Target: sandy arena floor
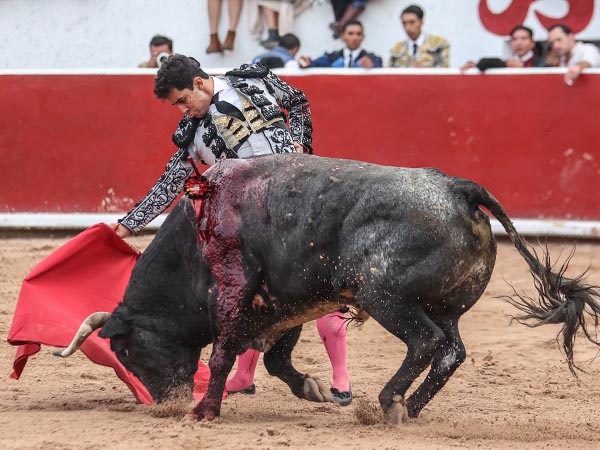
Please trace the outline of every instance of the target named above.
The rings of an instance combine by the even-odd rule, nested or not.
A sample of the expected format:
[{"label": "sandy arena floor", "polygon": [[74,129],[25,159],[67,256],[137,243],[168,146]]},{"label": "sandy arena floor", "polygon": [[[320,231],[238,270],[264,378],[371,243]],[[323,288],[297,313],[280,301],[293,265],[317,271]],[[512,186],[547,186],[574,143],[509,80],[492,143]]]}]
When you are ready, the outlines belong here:
[{"label": "sandy arena floor", "polygon": [[[531,295],[533,284],[525,263],[508,241],[501,241],[493,278],[482,299],[462,320],[461,329],[468,354],[467,360],[445,387],[424,410],[419,418],[394,430],[381,425],[361,425],[355,417],[355,409],[360,400],[375,402],[382,386],[399,367],[405,352],[404,345],[371,319],[362,328],[350,327],[348,335],[349,365],[355,400],[349,407],[298,401],[282,382],[269,376],[260,362],[256,378],[257,392],[255,396],[233,395],[223,403],[221,419],[211,423],[191,421],[172,416],[168,408],[136,404],[132,395],[111,369],[93,364],[80,353],[67,360],[54,358],[48,346],[31,359],[19,381],[9,379],[15,350],[5,342],[22,280],[38,261],[67,240],[68,236],[30,235],[0,238],[0,397],[0,449],[26,450],[107,449],[274,449],[282,448],[349,449],[596,449],[600,448],[600,360],[593,361],[599,350],[578,337],[576,360],[585,371],[577,381],[570,373],[554,339],[559,327],[553,326],[532,329],[510,322],[511,307],[492,297],[511,293],[505,279]],[[331,369],[314,324],[307,325],[294,354],[297,368],[330,382]],[[568,273],[574,275],[590,267],[589,283],[600,285],[600,241],[580,242]],[[563,248],[567,254],[571,241],[555,241],[550,248],[555,259]],[[146,235],[130,240],[137,247],[144,248],[153,236]],[[210,352],[205,350],[201,358],[206,362]]]}]

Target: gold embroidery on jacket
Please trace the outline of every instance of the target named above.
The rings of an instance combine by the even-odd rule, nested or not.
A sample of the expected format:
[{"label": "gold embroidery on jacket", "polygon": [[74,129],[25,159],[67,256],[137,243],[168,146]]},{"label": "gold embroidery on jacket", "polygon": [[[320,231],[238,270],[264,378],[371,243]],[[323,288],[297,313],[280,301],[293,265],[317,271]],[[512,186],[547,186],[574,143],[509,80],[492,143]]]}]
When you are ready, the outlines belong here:
[{"label": "gold embroidery on jacket", "polygon": [[[418,57],[417,61],[421,67],[449,67],[449,52],[450,46],[447,40],[440,36],[427,34],[423,43],[418,50]],[[411,63],[413,62],[413,58],[409,49],[408,41],[404,40],[396,44],[390,52],[390,59],[389,63],[390,67],[411,67]]]},{"label": "gold embroidery on jacket", "polygon": [[270,126],[275,123],[284,120],[280,117],[268,121],[264,119],[256,107],[247,98],[240,96],[242,107],[242,111],[245,121],[240,120],[239,118],[227,115],[217,115],[212,117],[219,133],[225,142],[227,148],[233,149],[245,141],[250,134],[258,132]]}]

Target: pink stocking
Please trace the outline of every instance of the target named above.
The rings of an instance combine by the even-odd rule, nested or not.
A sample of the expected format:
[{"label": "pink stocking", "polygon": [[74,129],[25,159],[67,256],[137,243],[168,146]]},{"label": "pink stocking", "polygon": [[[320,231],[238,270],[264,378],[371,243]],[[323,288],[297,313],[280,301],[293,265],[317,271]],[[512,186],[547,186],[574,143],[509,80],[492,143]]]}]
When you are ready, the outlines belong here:
[{"label": "pink stocking", "polygon": [[344,321],[343,314],[339,312],[334,312],[316,320],[317,328],[320,336],[326,349],[332,365],[333,371],[333,387],[337,389],[341,392],[349,391],[349,376],[347,367],[346,340],[346,325]]},{"label": "pink stocking", "polygon": [[226,382],[226,390],[230,392],[235,392],[243,390],[251,386],[254,380],[254,376],[260,353],[257,350],[249,349],[238,357],[236,372],[233,377]]}]

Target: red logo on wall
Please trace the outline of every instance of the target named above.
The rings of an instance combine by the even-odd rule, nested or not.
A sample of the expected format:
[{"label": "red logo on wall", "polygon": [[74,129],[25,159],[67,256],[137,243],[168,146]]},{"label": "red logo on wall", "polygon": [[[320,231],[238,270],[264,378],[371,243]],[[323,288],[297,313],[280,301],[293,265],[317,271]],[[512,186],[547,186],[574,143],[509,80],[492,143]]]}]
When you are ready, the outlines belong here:
[{"label": "red logo on wall", "polygon": [[[479,7],[479,14],[481,22],[486,29],[492,33],[503,36],[507,36],[516,25],[523,24],[526,18],[530,8],[537,0],[513,0],[507,8],[502,12],[497,14],[490,11],[487,0],[480,0]],[[569,26],[574,33],[578,33],[586,28],[591,21],[594,9],[594,0],[567,0],[569,7],[568,11],[566,15],[558,18],[548,17],[535,10],[535,14],[542,26],[547,29],[556,24],[565,24]]]}]

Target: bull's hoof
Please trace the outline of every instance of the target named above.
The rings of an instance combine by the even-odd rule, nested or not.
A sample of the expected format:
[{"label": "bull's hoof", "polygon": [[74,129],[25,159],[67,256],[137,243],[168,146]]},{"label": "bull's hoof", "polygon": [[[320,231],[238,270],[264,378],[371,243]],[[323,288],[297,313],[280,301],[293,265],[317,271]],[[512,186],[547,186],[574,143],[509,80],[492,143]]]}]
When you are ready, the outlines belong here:
[{"label": "bull's hoof", "polygon": [[204,408],[199,408],[198,405],[186,416],[189,419],[197,421],[207,420],[208,421],[213,421],[218,415],[212,409]]},{"label": "bull's hoof", "polygon": [[403,396],[398,395],[394,395],[392,403],[389,407],[385,412],[385,424],[393,426],[398,426],[402,424],[407,422],[409,418],[408,411],[406,406],[406,402]]},{"label": "bull's hoof", "polygon": [[332,402],[332,395],[328,387],[320,381],[314,378],[308,376],[304,379],[303,390],[303,397],[307,400],[317,402]]}]

